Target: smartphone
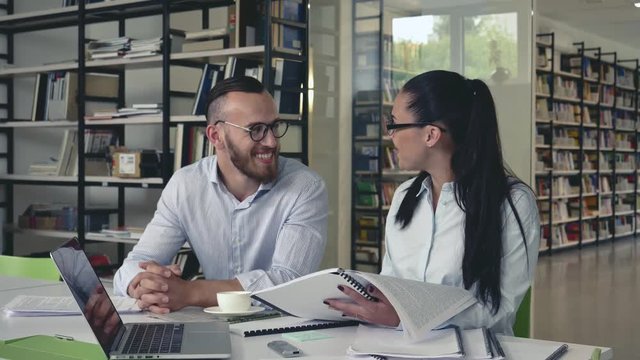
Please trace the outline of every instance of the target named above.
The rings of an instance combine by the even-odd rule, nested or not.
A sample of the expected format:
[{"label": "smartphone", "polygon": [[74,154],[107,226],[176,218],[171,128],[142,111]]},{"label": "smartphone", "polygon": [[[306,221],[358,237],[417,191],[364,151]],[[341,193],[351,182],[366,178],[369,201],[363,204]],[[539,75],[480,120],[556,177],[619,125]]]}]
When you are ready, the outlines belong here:
[{"label": "smartphone", "polygon": [[283,357],[287,358],[298,357],[302,355],[302,351],[294,346],[285,341],[281,340],[275,340],[277,341],[272,341],[267,344],[268,347],[273,350],[279,354]]}]

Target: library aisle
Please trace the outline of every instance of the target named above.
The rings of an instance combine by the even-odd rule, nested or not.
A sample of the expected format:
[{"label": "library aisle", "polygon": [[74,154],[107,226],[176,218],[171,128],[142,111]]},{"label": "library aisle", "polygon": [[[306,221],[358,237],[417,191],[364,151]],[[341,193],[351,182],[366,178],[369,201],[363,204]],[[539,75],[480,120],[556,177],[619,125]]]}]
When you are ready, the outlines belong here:
[{"label": "library aisle", "polygon": [[640,300],[640,243],[637,239],[627,238],[594,246],[586,247],[579,251],[569,251],[559,252],[550,256],[540,256],[536,278],[533,322],[535,338],[606,346],[614,348],[614,359],[629,359],[640,360],[640,316],[637,311]]}]

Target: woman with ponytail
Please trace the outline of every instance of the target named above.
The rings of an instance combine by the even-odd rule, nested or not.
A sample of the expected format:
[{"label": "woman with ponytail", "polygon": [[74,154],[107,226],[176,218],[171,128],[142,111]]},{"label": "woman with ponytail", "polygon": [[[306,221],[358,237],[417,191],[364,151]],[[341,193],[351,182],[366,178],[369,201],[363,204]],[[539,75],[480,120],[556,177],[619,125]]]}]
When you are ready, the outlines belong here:
[{"label": "woman with ponytail", "polygon": [[[395,192],[386,221],[386,250],[380,274],[465,288],[475,294],[478,302],[447,322],[464,328],[489,327],[497,332],[511,334],[516,312],[534,277],[539,245],[540,229],[535,197],[531,190],[506,169],[503,160],[494,101],[487,86],[482,80],[470,80],[450,71],[430,71],[417,76],[407,82],[396,97],[391,114],[386,118],[386,128],[397,150],[400,169],[421,171],[418,176],[400,185]],[[396,312],[383,295],[375,288],[368,289],[379,301],[363,301],[357,293],[345,287],[343,291],[354,299],[356,303],[326,300],[331,307],[368,322],[391,326],[400,325]]]}]

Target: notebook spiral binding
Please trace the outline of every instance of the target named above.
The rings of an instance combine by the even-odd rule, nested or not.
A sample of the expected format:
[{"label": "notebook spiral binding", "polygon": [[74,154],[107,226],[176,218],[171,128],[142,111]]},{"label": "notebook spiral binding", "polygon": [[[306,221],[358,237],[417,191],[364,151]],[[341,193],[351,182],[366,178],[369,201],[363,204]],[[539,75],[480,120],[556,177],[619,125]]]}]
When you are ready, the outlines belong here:
[{"label": "notebook spiral binding", "polygon": [[310,330],[318,330],[325,329],[342,327],[355,326],[359,325],[359,321],[351,320],[349,321],[325,322],[322,323],[306,324],[276,328],[259,329],[255,330],[249,330],[244,332],[244,336],[247,337],[285,333],[296,332]]},{"label": "notebook spiral binding", "polygon": [[374,297],[369,294],[366,290],[366,288],[358,281],[350,275],[345,272],[340,272],[339,275],[340,276],[346,280],[353,288],[369,301],[374,301],[375,299]]}]

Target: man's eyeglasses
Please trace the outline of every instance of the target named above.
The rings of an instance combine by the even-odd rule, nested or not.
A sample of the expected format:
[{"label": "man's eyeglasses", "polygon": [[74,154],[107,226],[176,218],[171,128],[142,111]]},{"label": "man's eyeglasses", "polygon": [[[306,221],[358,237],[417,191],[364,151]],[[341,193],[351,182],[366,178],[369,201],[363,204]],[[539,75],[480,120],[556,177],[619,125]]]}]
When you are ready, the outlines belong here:
[{"label": "man's eyeglasses", "polygon": [[214,125],[216,125],[219,123],[224,123],[243,130],[249,133],[250,137],[253,141],[258,142],[262,141],[266,136],[269,129],[271,130],[275,138],[279,138],[283,137],[286,133],[288,129],[289,125],[286,121],[282,120],[277,120],[270,124],[261,123],[257,123],[247,127],[240,126],[233,123],[222,120],[217,120]]},{"label": "man's eyeglasses", "polygon": [[398,130],[413,127],[418,127],[433,126],[439,129],[443,132],[446,132],[446,129],[443,127],[430,122],[425,122],[421,121],[413,123],[406,123],[396,124],[393,115],[387,115],[384,122],[386,130],[388,135],[391,136]]}]

